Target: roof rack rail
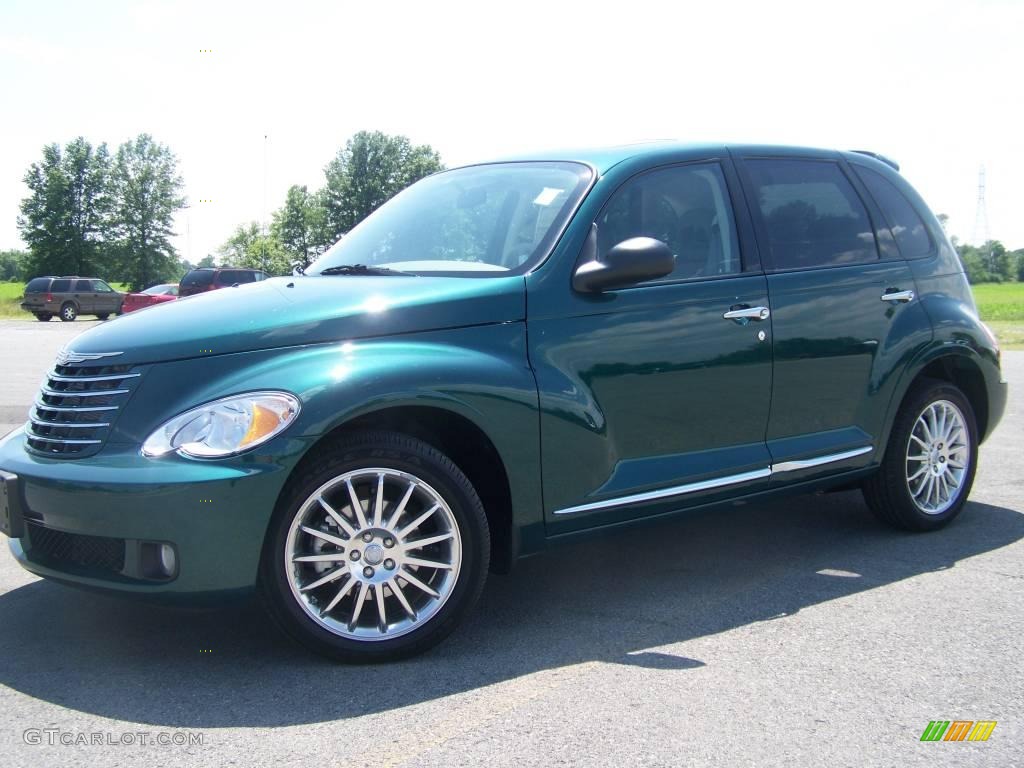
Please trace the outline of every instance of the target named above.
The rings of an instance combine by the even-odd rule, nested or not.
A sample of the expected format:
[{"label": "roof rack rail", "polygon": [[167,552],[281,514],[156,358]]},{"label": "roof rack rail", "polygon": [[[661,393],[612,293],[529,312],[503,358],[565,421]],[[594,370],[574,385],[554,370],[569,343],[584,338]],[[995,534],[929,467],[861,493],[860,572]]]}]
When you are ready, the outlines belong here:
[{"label": "roof rack rail", "polygon": [[899,164],[895,161],[888,157],[879,153],[865,150],[851,150],[855,153],[872,157],[886,164],[898,172],[900,169]]}]

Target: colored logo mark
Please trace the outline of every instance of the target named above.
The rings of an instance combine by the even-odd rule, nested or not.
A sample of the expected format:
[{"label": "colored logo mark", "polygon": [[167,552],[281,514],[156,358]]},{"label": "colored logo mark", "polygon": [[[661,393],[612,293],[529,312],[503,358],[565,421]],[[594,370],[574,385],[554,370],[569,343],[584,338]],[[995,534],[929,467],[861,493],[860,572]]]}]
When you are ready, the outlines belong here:
[{"label": "colored logo mark", "polygon": [[920,741],[987,741],[998,722],[996,721],[930,721],[920,738]]}]

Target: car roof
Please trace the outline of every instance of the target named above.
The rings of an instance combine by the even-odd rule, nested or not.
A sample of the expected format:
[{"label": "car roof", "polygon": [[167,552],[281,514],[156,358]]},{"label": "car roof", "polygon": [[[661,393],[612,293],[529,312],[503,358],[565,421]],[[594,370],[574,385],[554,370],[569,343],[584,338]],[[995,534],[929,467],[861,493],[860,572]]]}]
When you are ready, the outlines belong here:
[{"label": "car roof", "polygon": [[[495,158],[489,162],[557,161],[584,163],[596,169],[599,174],[604,174],[616,165],[627,160],[644,159],[655,165],[661,162],[685,161],[690,155],[694,158],[729,152],[740,155],[827,156],[836,157],[849,154],[832,149],[801,146],[729,143],[685,142],[674,140],[660,140],[613,146],[552,150]],[[858,154],[877,158],[892,168],[899,167],[890,159],[872,152],[858,150]]]}]

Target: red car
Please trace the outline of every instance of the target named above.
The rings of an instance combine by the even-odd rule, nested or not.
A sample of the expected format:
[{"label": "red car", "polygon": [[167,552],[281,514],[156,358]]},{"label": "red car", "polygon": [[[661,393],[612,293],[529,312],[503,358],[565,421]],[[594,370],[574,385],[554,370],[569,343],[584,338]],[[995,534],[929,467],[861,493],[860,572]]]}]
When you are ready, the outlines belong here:
[{"label": "red car", "polygon": [[179,286],[175,284],[164,284],[151,287],[139,293],[130,293],[125,296],[121,311],[125,313],[177,299]]}]

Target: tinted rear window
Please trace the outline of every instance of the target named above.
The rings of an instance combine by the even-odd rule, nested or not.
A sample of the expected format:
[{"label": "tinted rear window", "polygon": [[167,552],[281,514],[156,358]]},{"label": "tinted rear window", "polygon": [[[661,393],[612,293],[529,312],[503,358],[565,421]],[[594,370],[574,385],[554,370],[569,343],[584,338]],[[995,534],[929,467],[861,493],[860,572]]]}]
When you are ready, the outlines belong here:
[{"label": "tinted rear window", "polygon": [[231,284],[237,283],[241,284],[254,282],[256,279],[255,273],[249,271],[239,270],[234,273],[235,277]]},{"label": "tinted rear window", "polygon": [[80,292],[91,292],[94,290],[92,284],[90,280],[77,280],[75,286],[75,291]]},{"label": "tinted rear window", "polygon": [[192,287],[204,287],[212,284],[214,275],[213,270],[197,270],[187,273],[181,282],[181,286]]},{"label": "tinted rear window", "polygon": [[48,291],[51,282],[51,278],[34,278],[26,286],[25,293],[40,293]]},{"label": "tinted rear window", "polygon": [[769,243],[774,269],[783,269],[832,266],[877,260],[878,256],[872,225],[863,204],[849,181],[835,162],[788,160],[752,160],[747,162]]},{"label": "tinted rear window", "polygon": [[70,291],[71,284],[71,280],[67,279],[54,279],[50,291],[53,293],[64,293]]},{"label": "tinted rear window", "polygon": [[901,254],[905,258],[920,258],[932,252],[933,244],[922,219],[904,195],[895,185],[879,173],[873,170],[858,166],[853,166],[881,210],[895,238]]}]

